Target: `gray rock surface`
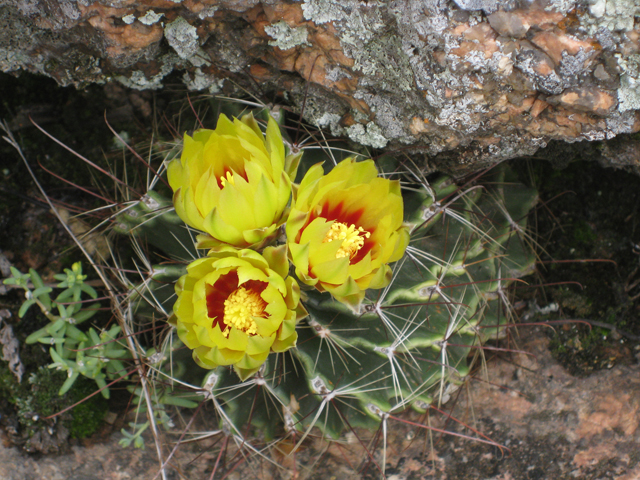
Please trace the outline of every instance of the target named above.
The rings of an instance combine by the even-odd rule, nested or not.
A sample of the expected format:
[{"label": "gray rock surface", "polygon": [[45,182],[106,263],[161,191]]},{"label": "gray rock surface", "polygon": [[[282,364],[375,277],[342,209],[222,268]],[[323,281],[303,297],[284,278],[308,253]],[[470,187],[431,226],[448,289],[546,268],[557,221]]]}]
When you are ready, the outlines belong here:
[{"label": "gray rock surface", "polygon": [[410,1],[306,0],[301,2],[265,0],[178,1],[160,0],[6,0],[0,8],[0,69],[5,72],[31,71],[49,75],[63,85],[116,81],[137,89],[163,88],[163,80],[174,70],[182,73],[185,84],[192,90],[230,93],[248,90],[259,96],[274,91],[304,111],[305,119],[370,147],[424,152],[427,167],[461,173],[519,156],[529,156],[552,140],[572,142],[605,140],[640,130],[640,0],[537,0],[533,1],[437,0]]}]

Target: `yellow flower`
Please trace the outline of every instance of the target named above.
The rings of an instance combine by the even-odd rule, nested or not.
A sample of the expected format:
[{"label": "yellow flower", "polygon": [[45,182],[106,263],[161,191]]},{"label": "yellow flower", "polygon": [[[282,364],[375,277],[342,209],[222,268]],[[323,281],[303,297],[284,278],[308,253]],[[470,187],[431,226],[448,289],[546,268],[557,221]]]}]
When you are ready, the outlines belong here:
[{"label": "yellow flower", "polygon": [[174,306],[175,323],[179,337],[193,352],[194,359],[199,366],[210,369],[224,365],[232,365],[242,381],[257,371],[265,361],[270,352],[283,352],[295,346],[297,340],[296,323],[307,314],[300,301],[300,291],[297,282],[288,275],[288,263],[285,245],[278,247],[267,247],[262,255],[250,249],[239,250],[229,247],[222,247],[205,257],[192,262],[187,268],[187,274],[181,277],[176,285],[177,300]]},{"label": "yellow flower", "polygon": [[242,248],[261,248],[273,238],[286,218],[286,210],[291,194],[291,181],[295,176],[301,155],[285,156],[285,148],[279,128],[274,119],[269,119],[265,137],[251,113],[239,119],[230,120],[224,115],[220,115],[216,130],[200,129],[192,137],[185,135],[182,156],[168,165],[168,179],[174,194],[173,200],[176,212],[185,223],[207,234],[198,236],[198,248],[211,248],[226,244]]},{"label": "yellow flower", "polygon": [[382,288],[390,282],[391,270],[387,263],[399,260],[403,255],[409,240],[409,231],[403,225],[403,204],[399,182],[378,177],[378,172],[373,160],[357,162],[352,158],[347,158],[325,175],[321,164],[316,164],[307,172],[300,185],[286,225],[287,240],[291,259],[299,280],[308,285],[314,286],[320,291],[328,291],[338,300],[354,308],[359,306],[367,288]]}]

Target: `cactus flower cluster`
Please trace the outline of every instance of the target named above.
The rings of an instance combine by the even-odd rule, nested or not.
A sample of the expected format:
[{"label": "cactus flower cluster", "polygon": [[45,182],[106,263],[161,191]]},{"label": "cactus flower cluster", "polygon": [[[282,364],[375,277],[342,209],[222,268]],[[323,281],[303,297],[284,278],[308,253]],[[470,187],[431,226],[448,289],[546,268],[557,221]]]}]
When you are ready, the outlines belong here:
[{"label": "cactus flower cluster", "polygon": [[[189,226],[201,232],[197,238],[197,247],[210,249],[208,255],[191,263],[176,285],[175,322],[180,339],[192,350],[195,361],[204,368],[232,365],[242,381],[260,369],[270,352],[283,352],[297,344],[296,323],[308,314],[300,301],[299,281],[322,292],[330,292],[333,297],[353,309],[358,309],[368,288],[382,289],[391,281],[391,269],[388,264],[401,258],[409,242],[409,231],[403,224],[403,204],[399,182],[381,178],[373,161],[358,162],[348,157],[325,175],[322,164],[312,166],[297,187],[292,189],[301,155],[288,155],[277,123],[270,117],[265,135],[251,113],[232,121],[222,114],[215,130],[202,129],[185,136],[182,155],[167,166],[176,214]],[[286,223],[286,242],[276,246],[280,228]],[[297,280],[289,275],[289,261],[293,264]]]},{"label": "cactus flower cluster", "polygon": [[220,116],[216,130],[200,130],[185,136],[181,155],[168,163],[169,184],[173,190],[173,203],[159,192],[151,190],[134,206],[117,215],[121,232],[145,236],[145,242],[162,250],[164,255],[182,261],[186,253],[194,259],[185,269],[184,262],[154,267],[149,280],[135,288],[131,300],[138,317],[167,314],[179,339],[190,349],[196,363],[207,370],[201,387],[210,392],[222,426],[240,436],[249,422],[269,438],[280,433],[302,433],[301,442],[314,426],[334,439],[344,428],[376,428],[392,414],[410,407],[423,413],[432,403],[445,403],[481,359],[485,342],[501,340],[514,319],[510,311],[510,283],[534,270],[535,259],[527,233],[527,215],[537,201],[537,191],[522,184],[505,164],[466,183],[441,175],[425,176],[387,155],[373,161],[345,156],[348,145],[290,152],[275,121],[269,117],[264,132],[251,114],[236,119]]}]

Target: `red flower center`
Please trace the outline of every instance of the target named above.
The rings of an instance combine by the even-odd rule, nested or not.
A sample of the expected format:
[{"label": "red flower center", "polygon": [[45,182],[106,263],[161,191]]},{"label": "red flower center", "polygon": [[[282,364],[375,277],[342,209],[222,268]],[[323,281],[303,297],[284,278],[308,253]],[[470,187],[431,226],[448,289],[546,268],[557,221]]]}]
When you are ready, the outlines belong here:
[{"label": "red flower center", "polygon": [[[361,220],[365,210],[361,208],[357,210],[351,211],[342,202],[332,205],[330,201],[325,200],[319,214],[314,214],[312,211],[306,224],[300,231],[297,241],[299,241],[302,233],[306,227],[316,218],[320,217],[328,221],[335,220],[332,228],[323,241],[344,240],[338,255],[340,257],[348,256],[350,259],[350,264],[355,264],[362,260],[366,255],[374,246],[374,241],[370,238],[373,234],[375,230],[375,226],[361,226]],[[340,234],[344,233],[344,239]]]},{"label": "red flower center", "polygon": [[264,310],[268,304],[260,297],[261,292],[267,287],[267,283],[255,280],[250,280],[239,286],[237,272],[233,270],[223,275],[212,285],[206,285],[206,298],[208,313],[208,317],[212,319],[212,328],[218,326],[227,338],[232,326],[251,335],[255,335],[258,329],[254,317],[265,317]]}]

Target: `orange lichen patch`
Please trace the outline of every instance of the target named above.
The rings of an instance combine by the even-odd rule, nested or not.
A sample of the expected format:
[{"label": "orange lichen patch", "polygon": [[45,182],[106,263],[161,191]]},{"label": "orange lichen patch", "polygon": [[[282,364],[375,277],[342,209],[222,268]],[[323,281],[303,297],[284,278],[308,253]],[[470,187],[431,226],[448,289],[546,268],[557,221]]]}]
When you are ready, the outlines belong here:
[{"label": "orange lichen patch", "polygon": [[88,19],[88,23],[92,25],[95,29],[101,31],[108,44],[107,51],[113,56],[121,55],[126,53],[130,53],[131,50],[139,50],[149,46],[154,43],[160,42],[163,36],[163,29],[159,24],[155,24],[148,26],[138,22],[128,25],[124,24],[116,25],[114,17],[107,17],[95,16]]},{"label": "orange lichen patch", "polygon": [[495,32],[491,28],[489,24],[484,22],[476,25],[464,31],[463,35],[466,40],[472,41],[485,42],[488,40],[494,40],[496,36]]},{"label": "orange lichen patch", "polygon": [[582,49],[586,52],[594,50],[593,45],[591,40],[586,41],[577,39],[558,30],[553,31],[545,31],[537,33],[530,41],[545,52],[558,65],[562,59],[562,53],[565,51],[571,55],[575,55]]},{"label": "orange lichen patch", "polygon": [[530,9],[526,10],[515,10],[511,12],[522,16],[523,23],[531,27],[535,27],[542,30],[553,28],[566,17],[559,12],[551,11],[547,11],[543,9]]},{"label": "orange lichen patch", "polygon": [[564,30],[568,28],[577,27],[580,25],[580,18],[577,14],[577,8],[568,13],[566,17],[561,20],[558,24],[558,27]]},{"label": "orange lichen patch", "polygon": [[597,114],[598,115],[607,115],[617,104],[617,99],[611,94],[603,91],[595,87],[585,87],[581,88],[566,89],[562,94],[547,98],[547,102],[554,105],[559,105],[568,109]]},{"label": "orange lichen patch", "polygon": [[640,409],[637,399],[632,399],[629,394],[616,395],[608,394],[599,402],[595,412],[580,414],[580,423],[576,429],[576,433],[580,438],[589,437],[600,434],[607,430],[619,429],[627,436],[631,436],[637,431],[640,420],[638,414]]},{"label": "orange lichen patch", "polygon": [[[205,10],[209,7],[216,5],[219,3],[215,0],[183,0],[179,6],[186,8],[191,12],[195,14],[199,14]],[[175,9],[175,3],[173,7]]]},{"label": "orange lichen patch", "polygon": [[310,23],[305,21],[301,5],[297,3],[291,3],[291,4],[280,2],[271,5],[263,4],[264,12],[269,23],[272,23],[280,21],[284,21],[291,27],[295,27]]},{"label": "orange lichen patch", "polygon": [[535,100],[530,111],[530,115],[535,118],[539,116],[549,105],[546,101],[538,99],[535,99]]},{"label": "orange lichen patch", "polygon": [[465,39],[460,42],[460,46],[451,50],[452,54],[462,58],[469,53],[475,51],[479,51],[484,52],[486,58],[491,58],[492,54],[500,49],[494,40],[497,38],[496,32],[490,27],[488,23],[480,23],[471,27],[467,23],[457,26],[448,32],[454,35],[461,36]]},{"label": "orange lichen patch", "polygon": [[296,71],[296,61],[299,57],[300,53],[298,49],[294,48],[283,50],[277,47],[272,47],[268,54],[269,63],[274,64],[279,70],[288,71]]},{"label": "orange lichen patch", "polygon": [[582,129],[578,125],[574,115],[573,118],[569,118],[569,113],[564,109],[558,109],[557,112],[561,114],[555,116],[554,118],[558,126],[568,127],[577,129],[578,134]]},{"label": "orange lichen patch", "polygon": [[109,19],[112,24],[114,17],[120,18],[125,15],[135,12],[136,9],[128,8],[128,4],[123,3],[118,8],[105,6],[97,2],[86,6],[81,3],[76,4],[82,18],[91,20],[91,17],[99,16],[103,19]]},{"label": "orange lichen patch", "polygon": [[498,102],[490,107],[490,111],[498,113],[494,118],[495,121],[490,123],[491,128],[495,128],[505,124],[517,126],[526,126],[530,121],[530,116],[522,115],[531,110],[535,102],[534,97],[525,97],[517,104],[506,102],[506,97],[503,95]]},{"label": "orange lichen patch", "polygon": [[333,65],[327,58],[324,52],[314,49],[304,49],[295,59],[292,70],[297,71],[304,78],[310,81],[339,92],[350,92],[356,89],[358,80],[356,77],[348,78],[342,78],[336,81],[329,80],[326,76],[327,68]]},{"label": "orange lichen patch", "polygon": [[450,53],[459,57],[463,58],[471,52],[475,51],[479,51],[484,53],[486,59],[490,59],[494,52],[499,51],[499,48],[495,41],[489,40],[485,43],[478,43],[470,41],[465,41],[461,42],[459,48],[452,49]]},{"label": "orange lichen patch", "polygon": [[266,81],[273,80],[278,77],[272,72],[272,70],[261,64],[252,64],[249,69],[250,74],[253,79],[259,81]]},{"label": "orange lichen patch", "polygon": [[[497,36],[494,30],[490,27],[488,23],[481,23],[470,28],[465,29],[462,35],[465,40],[461,42],[458,48],[452,49],[450,53],[463,58],[469,53],[475,51],[482,51],[487,59],[491,57],[499,48],[495,40]],[[458,27],[454,30],[458,30],[461,27]]]},{"label": "orange lichen patch", "polygon": [[339,35],[333,24],[328,24],[322,25],[322,28],[317,28],[310,30],[309,39],[311,44],[322,49],[332,61],[346,67],[352,67],[355,63],[353,59],[344,54],[343,49],[341,45]]},{"label": "orange lichen patch", "polygon": [[[344,54],[337,31],[334,26],[330,24],[318,26],[304,20],[301,8],[298,4],[277,4],[269,6],[259,5],[244,13],[243,17],[251,24],[256,34],[256,42],[263,44],[270,42],[271,38],[265,31],[265,27],[279,21],[285,21],[290,28],[306,28],[308,33],[308,43],[284,50],[276,46],[271,47],[265,54],[262,59],[280,71],[296,71],[305,79],[323,86],[339,94],[350,93],[355,89],[358,80],[356,76],[346,75],[336,80],[327,79],[327,71],[337,67],[343,67],[350,69],[355,62]],[[368,106],[359,104],[357,100],[352,99],[345,97],[355,108],[369,110]],[[265,73],[258,70],[256,74],[261,75]]]},{"label": "orange lichen patch", "polygon": [[535,118],[527,125],[526,130],[533,135],[543,135],[552,138],[576,138],[580,136],[583,129],[583,124],[578,120],[585,120],[587,125],[596,123],[594,120],[587,117],[579,119],[570,119],[569,116],[573,113],[561,108],[553,109],[549,108],[546,115]]},{"label": "orange lichen patch", "polygon": [[265,27],[271,25],[272,22],[269,21],[263,10],[259,5],[246,12],[243,16],[246,21],[248,21],[252,26],[259,36],[265,40],[271,40],[272,38],[265,32]]},{"label": "orange lichen patch", "polygon": [[458,36],[463,34],[464,32],[470,28],[469,24],[468,23],[464,23],[464,24],[459,25],[449,31],[450,34]]},{"label": "orange lichen patch", "polygon": [[[271,40],[270,36],[265,32],[265,27],[279,21],[285,21],[290,28],[306,28],[308,32],[308,43],[312,45],[315,50],[319,50],[334,63],[349,67],[353,66],[354,60],[345,55],[342,48],[338,32],[332,24],[317,26],[312,22],[305,21],[301,7],[297,4],[264,5],[264,11],[261,6],[257,6],[245,13],[244,17],[264,40]],[[299,48],[283,51],[274,46],[276,51],[274,55],[282,61],[281,69],[292,71],[297,60],[298,51],[307,46],[300,46]],[[314,57],[320,53],[316,51]],[[294,58],[290,57],[295,54]]]}]

